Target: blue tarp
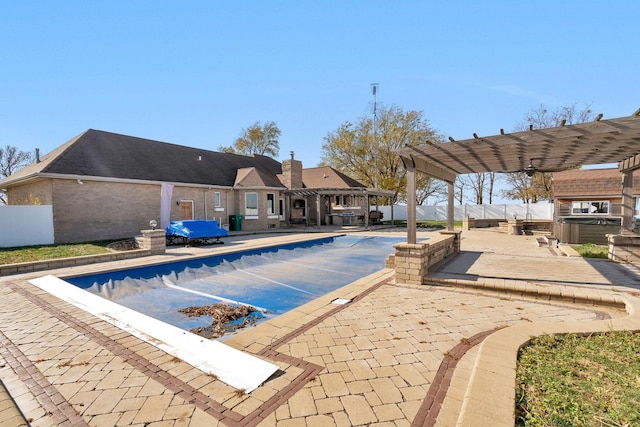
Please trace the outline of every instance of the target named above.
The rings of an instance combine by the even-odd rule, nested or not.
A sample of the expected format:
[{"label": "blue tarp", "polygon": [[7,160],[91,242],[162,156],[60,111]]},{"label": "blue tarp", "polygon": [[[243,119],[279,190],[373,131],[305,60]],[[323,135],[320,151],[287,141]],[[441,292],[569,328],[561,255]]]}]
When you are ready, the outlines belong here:
[{"label": "blue tarp", "polygon": [[185,220],[181,221],[172,221],[166,229],[166,233],[168,240],[172,241],[180,240],[188,242],[195,240],[202,240],[215,239],[217,240],[221,237],[228,236],[228,231],[218,226],[217,221],[213,220]]}]

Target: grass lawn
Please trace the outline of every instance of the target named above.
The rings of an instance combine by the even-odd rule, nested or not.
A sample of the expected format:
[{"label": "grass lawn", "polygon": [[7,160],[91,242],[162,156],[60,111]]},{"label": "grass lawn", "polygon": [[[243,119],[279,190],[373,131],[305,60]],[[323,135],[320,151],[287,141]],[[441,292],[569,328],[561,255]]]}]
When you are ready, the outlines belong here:
[{"label": "grass lawn", "polygon": [[105,247],[113,241],[102,241],[76,244],[58,245],[34,246],[10,248],[0,248],[0,265],[15,263],[28,262],[50,259],[107,253],[110,251]]},{"label": "grass lawn", "polygon": [[584,244],[572,246],[583,258],[597,258],[608,259],[608,246],[600,246],[590,243],[584,243]]},{"label": "grass lawn", "polygon": [[624,331],[586,336],[568,335],[551,336],[547,335],[535,338],[519,351],[516,384],[516,426],[640,426],[640,334]]}]

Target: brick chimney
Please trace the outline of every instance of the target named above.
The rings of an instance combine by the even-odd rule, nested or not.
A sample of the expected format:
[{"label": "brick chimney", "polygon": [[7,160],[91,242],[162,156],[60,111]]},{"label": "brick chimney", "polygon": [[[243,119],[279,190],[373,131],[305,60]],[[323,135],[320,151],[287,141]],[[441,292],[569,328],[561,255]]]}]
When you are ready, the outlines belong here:
[{"label": "brick chimney", "polygon": [[284,184],[288,189],[301,188],[303,187],[302,176],[302,162],[294,159],[294,152],[290,151],[291,158],[283,161],[282,164],[282,169]]}]

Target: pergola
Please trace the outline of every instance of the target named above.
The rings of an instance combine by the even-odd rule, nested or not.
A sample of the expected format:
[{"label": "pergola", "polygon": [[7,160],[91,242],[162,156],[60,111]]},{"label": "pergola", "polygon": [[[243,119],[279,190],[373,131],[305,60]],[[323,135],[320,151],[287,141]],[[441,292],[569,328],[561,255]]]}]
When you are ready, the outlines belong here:
[{"label": "pergola", "polygon": [[530,130],[506,134],[501,128],[499,135],[483,137],[473,134],[473,138],[457,141],[450,137],[447,143],[429,142],[423,145],[402,148],[399,152],[407,172],[407,205],[408,243],[416,243],[416,198],[408,196],[416,193],[416,171],[444,181],[448,183],[448,228],[453,231],[454,182],[457,176],[462,174],[492,172],[525,172],[532,175],[536,172],[553,172],[586,165],[617,163],[622,176],[622,234],[631,233],[634,204],[632,193],[632,172],[640,167],[640,108],[632,116],[603,120],[600,113],[593,122],[570,125],[563,123],[559,127]]},{"label": "pergola", "polygon": [[[369,217],[368,213],[370,208],[369,197],[375,197],[376,201],[375,205],[377,210],[378,202],[377,204],[378,197],[392,197],[395,193],[392,191],[372,188],[360,187],[353,187],[349,188],[322,188],[318,189],[308,188],[297,188],[286,190],[284,195],[287,195],[287,203],[289,207],[291,197],[300,197],[306,199],[313,197],[316,199],[316,209],[317,227],[321,227],[321,213],[320,209],[321,197],[326,196],[332,197],[338,195],[361,196],[366,198],[367,202],[367,213],[364,217],[364,223],[365,227],[369,227]],[[393,208],[392,206],[391,215],[393,221]],[[289,219],[287,216],[287,225],[289,225]],[[307,213],[307,223],[308,221],[308,211]]]}]

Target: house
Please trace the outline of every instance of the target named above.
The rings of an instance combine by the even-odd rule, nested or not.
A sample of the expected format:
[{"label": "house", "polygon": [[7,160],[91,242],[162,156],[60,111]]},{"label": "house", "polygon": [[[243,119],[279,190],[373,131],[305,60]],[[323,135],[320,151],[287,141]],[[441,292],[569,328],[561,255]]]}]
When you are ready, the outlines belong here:
[{"label": "house", "polygon": [[[169,220],[196,219],[217,220],[220,225],[227,225],[231,215],[242,216],[240,227],[244,230],[260,230],[285,227],[296,220],[315,221],[319,217],[308,209],[314,205],[307,195],[321,191],[323,195],[335,198],[330,189],[317,187],[324,179],[316,179],[319,173],[330,178],[327,183],[340,189],[340,195],[367,192],[363,185],[328,167],[304,172],[301,162],[292,158],[281,163],[271,158],[257,155],[248,156],[211,151],[91,129],[74,138],[2,181],[0,187],[7,190],[9,205],[53,205],[54,242],[61,243],[127,238],[138,234],[141,229],[148,228],[150,220],[159,220],[163,184],[171,186]],[[340,200],[335,209],[348,205],[355,197]],[[313,189],[310,194],[299,194],[309,188],[305,180],[309,180]]]},{"label": "house", "polygon": [[[561,243],[573,243],[580,244],[584,243],[607,244],[607,234],[618,234],[621,228],[622,208],[622,175],[616,167],[605,169],[574,169],[553,173],[553,180],[552,187],[554,207],[554,233]],[[637,198],[640,194],[640,174],[634,173],[633,179],[632,195]]]}]

